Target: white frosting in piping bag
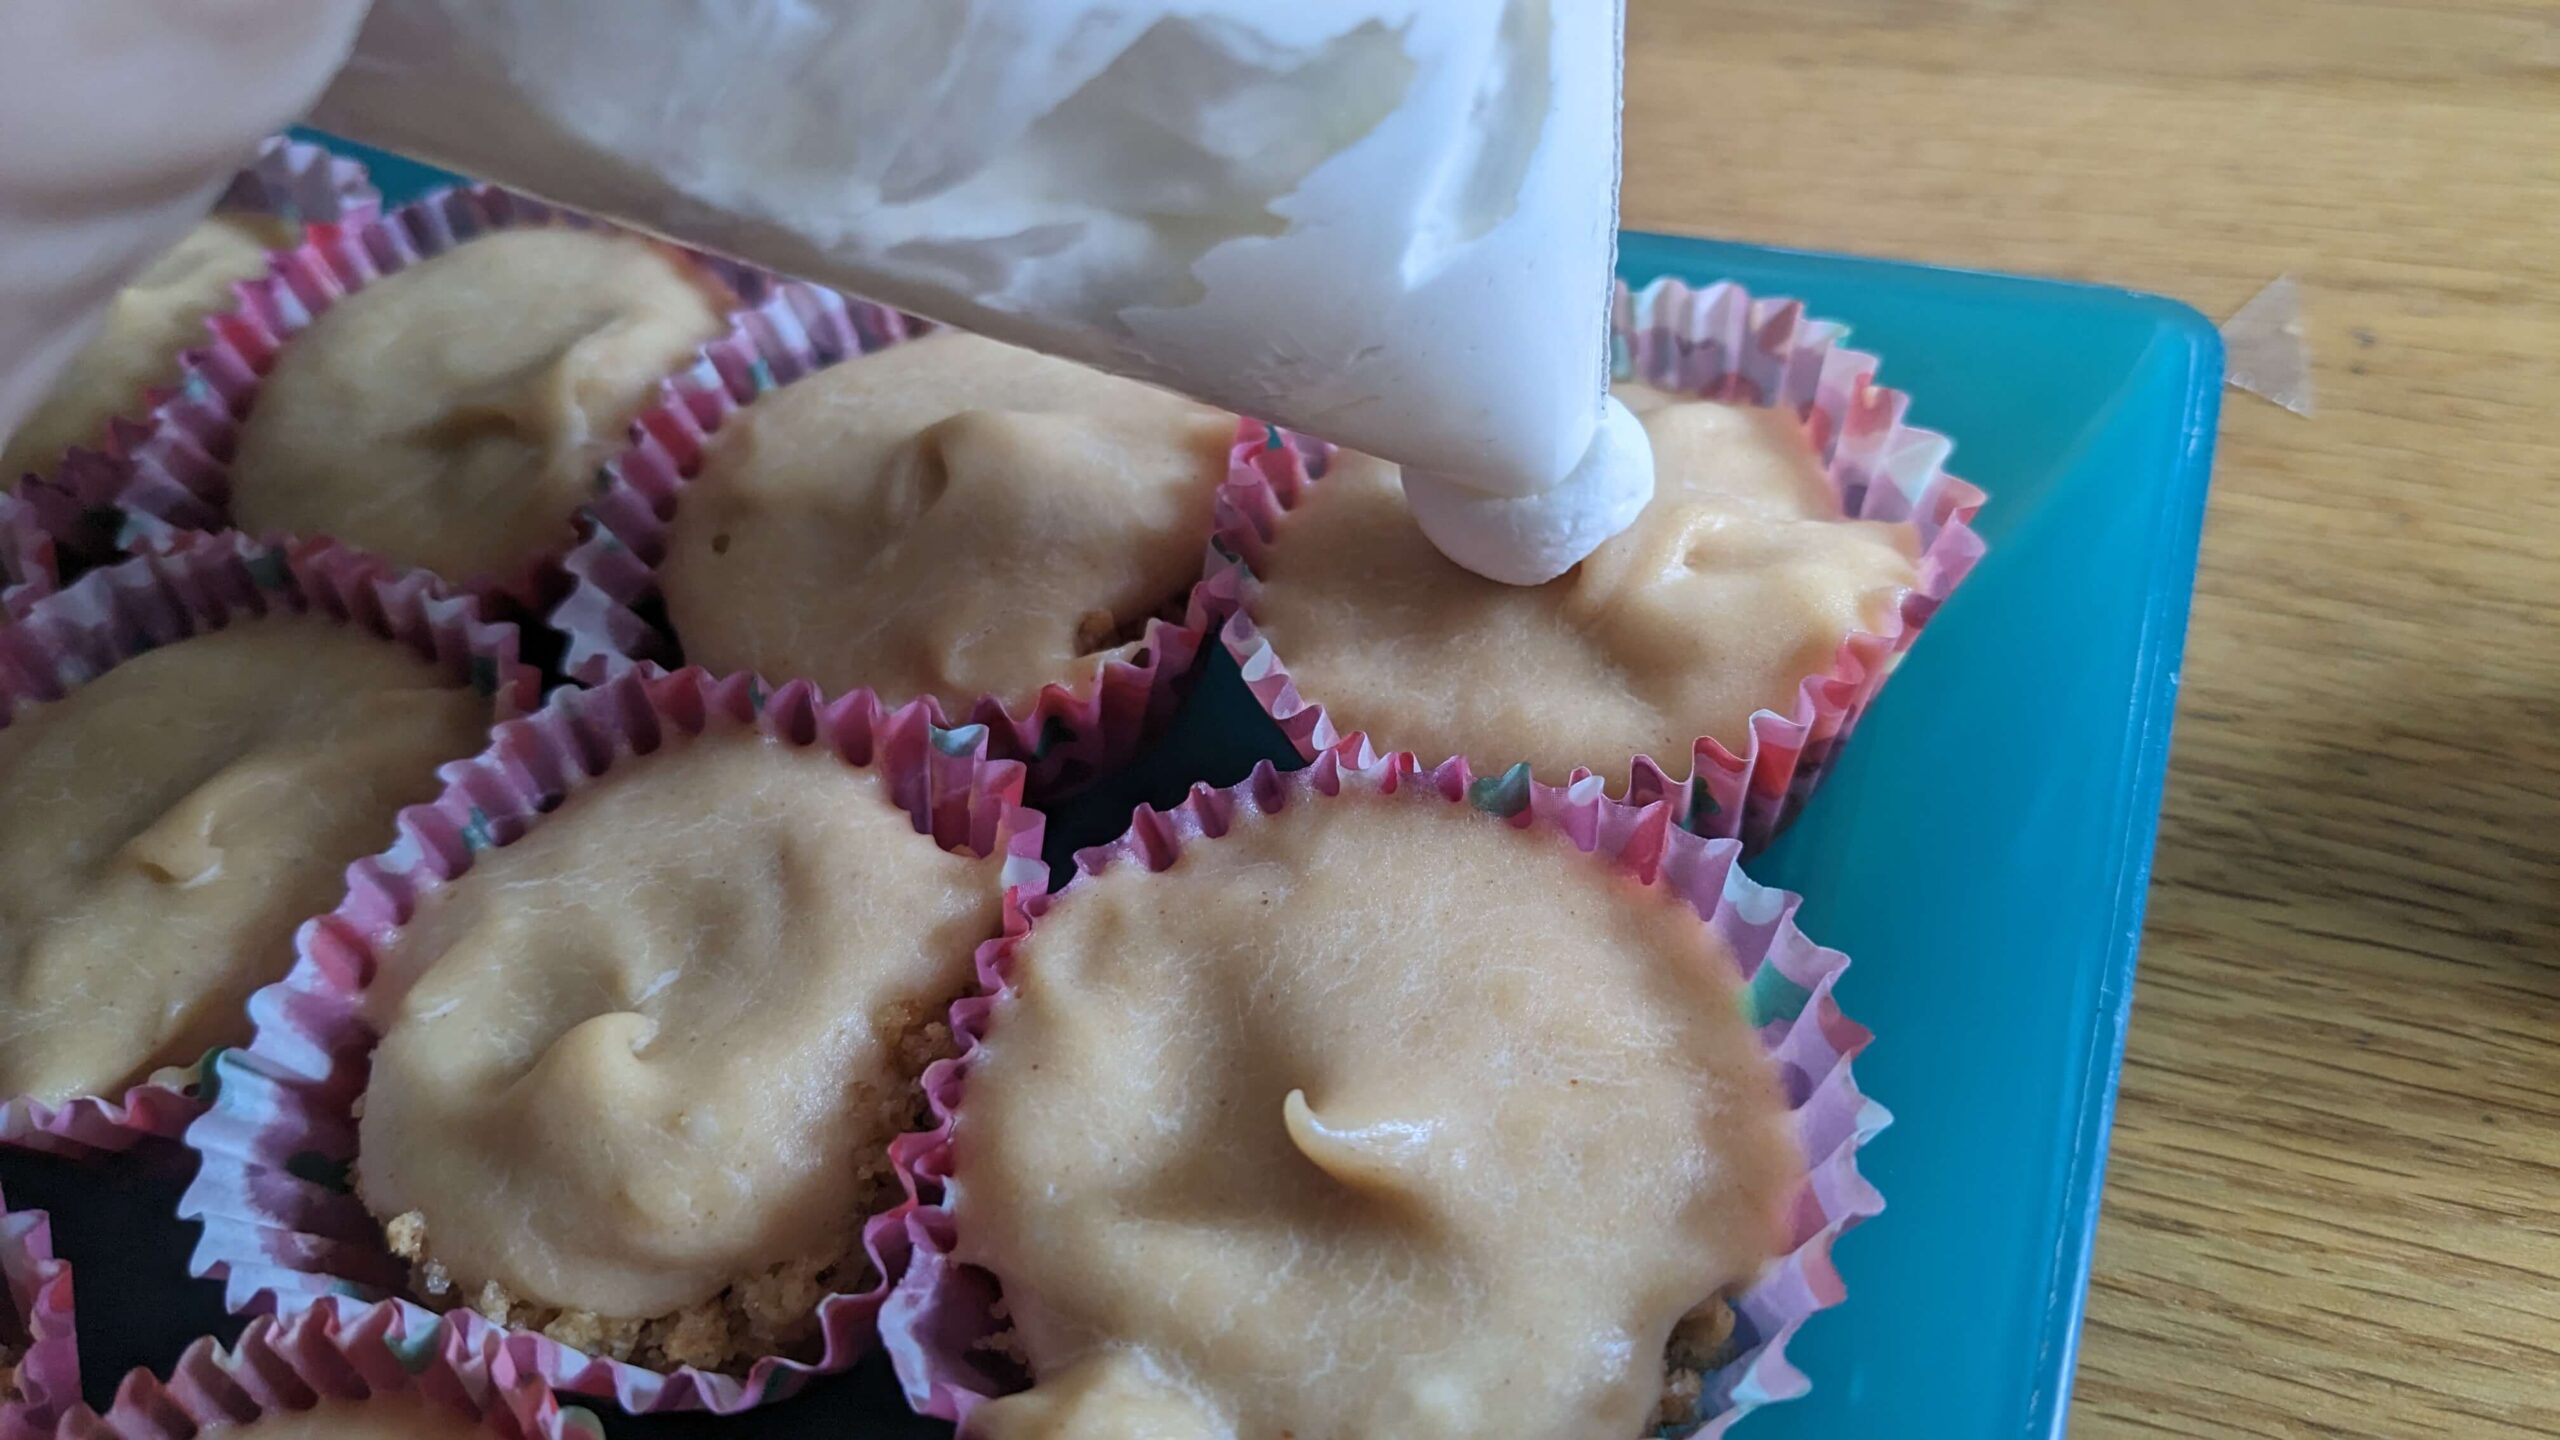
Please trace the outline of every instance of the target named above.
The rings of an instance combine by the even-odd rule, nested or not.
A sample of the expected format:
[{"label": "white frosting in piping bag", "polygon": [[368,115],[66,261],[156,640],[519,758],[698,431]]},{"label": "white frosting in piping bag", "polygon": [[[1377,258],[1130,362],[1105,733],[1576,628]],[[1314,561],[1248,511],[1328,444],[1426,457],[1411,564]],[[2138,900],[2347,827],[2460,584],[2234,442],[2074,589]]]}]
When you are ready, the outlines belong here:
[{"label": "white frosting in piping bag", "polygon": [[1650,441],[1641,421],[1619,401],[1609,397],[1583,457],[1560,482],[1524,496],[1495,493],[1465,483],[1467,478],[1407,469],[1402,479],[1418,527],[1444,555],[1485,577],[1513,585],[1537,585],[1559,577],[1636,521],[1654,494],[1655,469]]},{"label": "white frosting in piping bag", "polygon": [[1312,433],[1406,465],[1436,542],[1469,567],[1515,582],[1557,574],[1633,517],[1651,483],[1643,445],[1600,444],[1617,174],[1619,0],[936,0],[376,0],[353,60],[313,117],[321,126]]}]

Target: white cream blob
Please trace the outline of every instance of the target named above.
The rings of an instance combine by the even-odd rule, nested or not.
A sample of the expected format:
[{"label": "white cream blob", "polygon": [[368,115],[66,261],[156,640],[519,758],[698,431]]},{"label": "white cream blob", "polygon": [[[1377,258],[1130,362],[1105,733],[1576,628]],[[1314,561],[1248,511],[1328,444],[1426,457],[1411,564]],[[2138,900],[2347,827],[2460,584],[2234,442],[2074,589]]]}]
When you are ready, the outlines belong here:
[{"label": "white cream blob", "polygon": [[1651,444],[1641,421],[1619,401],[1610,397],[1584,457],[1560,483],[1529,495],[1491,494],[1468,485],[1469,477],[1408,469],[1401,475],[1407,500],[1420,530],[1444,555],[1486,578],[1523,587],[1555,580],[1635,522],[1654,494],[1655,467]]}]

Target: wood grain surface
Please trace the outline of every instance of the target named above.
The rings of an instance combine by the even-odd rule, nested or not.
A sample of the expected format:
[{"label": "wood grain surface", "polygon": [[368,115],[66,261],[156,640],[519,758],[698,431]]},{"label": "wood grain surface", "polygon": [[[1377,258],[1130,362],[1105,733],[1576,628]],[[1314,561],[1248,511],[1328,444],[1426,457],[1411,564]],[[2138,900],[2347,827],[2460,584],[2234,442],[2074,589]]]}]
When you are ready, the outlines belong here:
[{"label": "wood grain surface", "polygon": [[2224,417],[2072,1426],[2080,1437],[2560,1435],[2560,0],[1630,0],[1625,224],[2103,281],[2171,294],[2220,319],[2284,271],[2301,275],[2319,412],[2306,420],[2235,392]]}]

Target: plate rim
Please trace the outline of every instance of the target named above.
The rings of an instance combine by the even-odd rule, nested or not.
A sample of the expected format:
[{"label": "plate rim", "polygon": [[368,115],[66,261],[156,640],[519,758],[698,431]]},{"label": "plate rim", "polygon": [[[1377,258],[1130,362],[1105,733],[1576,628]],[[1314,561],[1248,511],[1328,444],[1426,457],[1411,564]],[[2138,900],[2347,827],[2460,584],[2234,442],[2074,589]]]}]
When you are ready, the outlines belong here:
[{"label": "plate rim", "polygon": [[1697,284],[1722,277],[1737,265],[1878,283],[1915,283],[1954,293],[1992,291],[2019,302],[2103,308],[2152,331],[2125,371],[2118,400],[2150,384],[2176,403],[2158,405],[2153,423],[2177,426],[2163,444],[2170,458],[2149,484],[2139,633],[2129,667],[2124,726],[2117,749],[2118,812],[2106,845],[2109,931],[2093,971],[2096,986],[2078,1079],[2081,1098],[2067,1134],[2056,1249],[2046,1269],[2048,1282],[2026,1408],[2027,1434],[2062,1438],[2066,1433],[2100,1220],[2151,878],[2217,437],[2226,358],[2219,329],[2200,311],[2172,297],[2093,283],[1635,229],[1622,230],[1618,274],[1634,285],[1668,273]]}]

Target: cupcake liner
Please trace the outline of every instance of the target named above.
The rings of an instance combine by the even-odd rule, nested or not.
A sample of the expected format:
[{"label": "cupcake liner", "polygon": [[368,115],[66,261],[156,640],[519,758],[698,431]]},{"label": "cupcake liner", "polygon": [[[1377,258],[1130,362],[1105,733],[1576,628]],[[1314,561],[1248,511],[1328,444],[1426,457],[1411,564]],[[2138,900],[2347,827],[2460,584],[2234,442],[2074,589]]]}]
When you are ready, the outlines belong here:
[{"label": "cupcake liner", "polygon": [[47,1433],[57,1440],[191,1440],[201,1433],[313,1408],[319,1404],[407,1394],[473,1422],[496,1440],[602,1440],[603,1430],[591,1413],[561,1407],[549,1387],[522,1372],[488,1325],[395,1306],[329,1299],[286,1321],[264,1316],[252,1321],[232,1347],[201,1337],[183,1352],[165,1381],[147,1370],[129,1372],[105,1414],[74,1407]]},{"label": "cupcake liner", "polygon": [[[204,1224],[191,1273],[222,1280],[233,1312],[296,1312],[333,1293],[374,1298],[404,1289],[407,1275],[346,1178],[358,1148],[353,1106],[365,1087],[375,1035],[360,1011],[379,951],[413,915],[420,897],[468,871],[478,850],[512,843],[579,789],[621,761],[714,726],[751,727],[794,745],[825,745],[851,764],[874,767],[920,829],[946,847],[1002,857],[1004,886],[1042,889],[1041,816],[1020,806],[1022,768],[984,758],[982,733],[940,729],[921,706],[888,709],[866,690],[830,701],[805,681],[769,689],[756,677],[642,666],[589,690],[564,691],[537,714],[499,726],[482,756],[445,767],[446,790],[433,802],[402,811],[392,848],[351,868],[348,893],[336,910],[303,926],[292,972],[253,997],[254,1042],[217,1057],[218,1099],[186,1135],[203,1162],[178,1211]],[[519,1366],[565,1392],[609,1397],[630,1412],[689,1409],[733,1412],[795,1393],[810,1376],[848,1368],[869,1345],[884,1284],[862,1294],[833,1294],[819,1305],[824,1355],[814,1364],[768,1355],[741,1378],[684,1367],[666,1373],[587,1355],[538,1332],[506,1329],[504,1344]]]},{"label": "cupcake liner", "polygon": [[[611,230],[611,225],[499,187],[473,185],[441,190],[384,214],[313,225],[301,245],[272,257],[268,275],[241,288],[239,305],[212,318],[210,342],[183,357],[180,386],[151,408],[109,499],[120,514],[119,544],[129,548],[161,542],[170,532],[217,530],[229,526],[230,467],[240,428],[281,348],[340,300],[372,283],[491,231],[534,226]],[[557,549],[511,575],[446,577],[465,588],[502,595],[538,609],[575,532],[564,515]],[[764,295],[772,283],[763,271],[707,253],[668,246],[699,266],[744,303]]]},{"label": "cupcake liner", "polygon": [[[1139,810],[1123,837],[1077,855],[1077,880],[1123,864],[1165,870],[1190,846],[1212,843],[1242,821],[1354,789],[1391,795],[1407,789],[1470,805],[1517,827],[1548,826],[1639,879],[1679,893],[1732,949],[1745,978],[1745,1001],[1784,1086],[1808,1170],[1790,1206],[1788,1248],[1735,1304],[1735,1329],[1703,1379],[1698,1413],[1652,1434],[1715,1436],[1760,1404],[1804,1394],[1810,1382],[1786,1360],[1786,1345],[1810,1314],[1840,1302],[1846,1292],[1829,1254],[1839,1233],[1882,1210],[1883,1200],[1858,1172],[1856,1151],[1891,1119],[1859,1091],[1850,1064],[1871,1036],[1841,1014],[1832,993],[1848,959],[1808,940],[1793,923],[1799,897],[1755,884],[1740,869],[1741,846],[1731,839],[1704,839],[1677,825],[1667,805],[1631,807],[1607,799],[1592,776],[1560,788],[1534,782],[1525,766],[1478,778],[1460,758],[1426,769],[1409,753],[1378,757],[1361,738],[1319,752],[1310,768],[1283,775],[1265,763],[1233,790],[1198,787],[1171,811]],[[880,1333],[911,1403],[922,1413],[960,1421],[981,1401],[1021,1385],[979,1343],[1000,1331],[995,1279],[954,1259],[955,1221],[944,1200],[951,1167],[951,1136],[974,1054],[990,1026],[1019,944],[1054,902],[1074,892],[1074,879],[1056,897],[1031,893],[1007,904],[1005,932],[977,952],[980,993],[955,1004],[951,1024],[962,1050],[926,1073],[937,1129],[903,1138],[892,1151],[910,1198],[884,1225],[881,1249],[903,1268],[880,1317]]]},{"label": "cupcake liner", "polygon": [[57,1416],[80,1402],[80,1381],[74,1321],[73,1284],[70,1264],[53,1256],[48,1217],[44,1211],[8,1211],[5,1196],[0,1196],[0,1279],[5,1279],[9,1314],[0,1327],[0,1345],[14,1353],[15,1382],[0,1385],[0,1440],[20,1440],[48,1433]]},{"label": "cupcake liner", "polygon": [[[481,619],[479,601],[449,592],[436,578],[327,541],[288,541],[270,546],[227,533],[188,537],[173,549],[97,570],[33,606],[19,622],[0,628],[0,728],[24,706],[60,698],[117,665],[160,646],[223,627],[234,619],[280,613],[318,613],[361,627],[438,662],[455,678],[493,696],[501,719],[531,708],[539,698],[539,675],[518,659],[516,627]],[[158,1074],[114,1100],[87,1096],[56,1106],[27,1097],[0,1097],[0,1143],[63,1153],[125,1149],[144,1136],[176,1137],[199,1112],[200,1064]]]},{"label": "cupcake liner", "polygon": [[[1612,314],[1615,373],[1676,392],[1738,404],[1789,407],[1802,417],[1847,518],[1910,524],[1920,544],[1917,579],[1884,632],[1851,632],[1826,670],[1801,682],[1792,711],[1760,710],[1740,755],[1713,738],[1699,737],[1686,757],[1593,755],[1573,779],[1601,770],[1618,796],[1634,806],[1667,801],[1683,828],[1711,838],[1737,838],[1756,851],[1793,819],[1905,652],[1986,550],[1970,523],[1986,499],[1983,491],[1945,472],[1952,444],[1938,434],[1904,424],[1909,396],[1873,382],[1876,357],[1844,347],[1845,327],[1807,317],[1800,301],[1754,297],[1730,281],[1696,289],[1666,277],[1635,293],[1619,285]],[[1327,448],[1275,437],[1219,498],[1219,543],[1205,583],[1241,598],[1220,636],[1257,699],[1303,755],[1313,757],[1342,738],[1321,697],[1304,694],[1250,613],[1261,583],[1254,573],[1308,482],[1321,483]]]},{"label": "cupcake liner", "polygon": [[69,494],[46,482],[29,477],[0,494],[0,623],[21,616],[37,601],[59,588],[61,535],[78,522],[76,507]]},{"label": "cupcake liner", "polygon": [[382,199],[363,164],[319,146],[280,135],[265,139],[256,158],[237,174],[216,205],[217,210],[264,214],[304,225],[361,221],[380,213]]},{"label": "cupcake liner", "polygon": [[[168,398],[168,390],[157,389],[134,396],[133,416],[115,418],[94,445],[72,448],[46,477],[0,476],[9,493],[0,497],[0,612],[13,616],[59,584],[58,559],[98,564],[113,558],[118,527],[113,505],[128,476],[121,459],[147,432],[140,418]],[[256,158],[237,175],[218,202],[216,210],[262,214],[305,224],[362,220],[379,212],[380,198],[361,164],[282,135],[265,140]],[[174,373],[182,361],[175,355],[169,361]]]},{"label": "cupcake liner", "polygon": [[[639,420],[631,447],[605,467],[602,494],[579,519],[584,538],[565,563],[572,588],[548,619],[567,639],[566,673],[590,684],[638,662],[677,663],[679,641],[650,616],[660,599],[654,569],[665,557],[668,530],[686,485],[699,473],[712,438],[733,414],[771,390],[858,355],[879,351],[931,328],[898,312],[792,281],[741,320]],[[1173,613],[1148,620],[1142,643],[1130,657],[1106,660],[1089,686],[1046,683],[1026,702],[1018,695],[980,694],[955,721],[940,697],[926,696],[937,724],[985,726],[992,755],[1025,763],[1033,796],[1047,797],[1130,760],[1146,737],[1172,716],[1209,633],[1224,616],[1197,596],[1171,597]],[[1241,433],[1261,438],[1266,428],[1249,422]]]}]

